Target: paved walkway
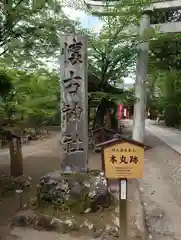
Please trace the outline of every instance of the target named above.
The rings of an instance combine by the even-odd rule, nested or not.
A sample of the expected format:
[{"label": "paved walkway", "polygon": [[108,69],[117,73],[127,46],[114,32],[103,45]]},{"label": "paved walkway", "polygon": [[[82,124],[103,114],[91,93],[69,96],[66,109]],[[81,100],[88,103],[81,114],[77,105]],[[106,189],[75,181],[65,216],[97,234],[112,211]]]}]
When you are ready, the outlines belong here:
[{"label": "paved walkway", "polygon": [[169,146],[176,151],[181,154],[181,130],[176,129],[174,128],[170,128],[165,126],[154,124],[153,123],[155,122],[147,121],[146,126],[146,130],[150,132],[165,143]]},{"label": "paved walkway", "polygon": [[146,213],[147,224],[148,230],[150,237],[149,239],[158,240],[180,240],[181,238],[181,166],[181,131],[173,128],[169,128],[165,126],[161,126],[156,124],[151,124],[151,122],[147,121],[146,126],[146,130],[145,143],[153,147],[145,152],[145,166],[144,179],[140,180],[140,185],[143,189],[143,197]]},{"label": "paved walkway", "polygon": [[[146,125],[145,140],[145,144],[153,147],[145,152],[145,163],[144,178],[139,181],[146,213],[146,222],[149,235],[149,239],[156,240],[181,240],[181,170],[181,132],[180,130],[156,124],[153,124],[154,122],[147,121]],[[132,123],[130,120],[130,126]]]}]

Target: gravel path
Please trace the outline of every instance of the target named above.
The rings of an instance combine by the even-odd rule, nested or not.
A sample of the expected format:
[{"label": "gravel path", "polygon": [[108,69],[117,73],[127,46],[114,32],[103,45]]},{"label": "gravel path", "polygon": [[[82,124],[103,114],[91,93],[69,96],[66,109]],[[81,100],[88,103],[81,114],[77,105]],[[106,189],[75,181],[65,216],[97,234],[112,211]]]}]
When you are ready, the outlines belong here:
[{"label": "gravel path", "polygon": [[149,239],[158,240],[181,240],[181,156],[167,145],[157,138],[150,133],[147,132],[146,137],[146,144],[150,145],[154,147],[146,152],[145,169],[144,179],[140,181],[140,187],[144,189],[144,193],[142,194],[146,212],[146,216],[149,235]]}]

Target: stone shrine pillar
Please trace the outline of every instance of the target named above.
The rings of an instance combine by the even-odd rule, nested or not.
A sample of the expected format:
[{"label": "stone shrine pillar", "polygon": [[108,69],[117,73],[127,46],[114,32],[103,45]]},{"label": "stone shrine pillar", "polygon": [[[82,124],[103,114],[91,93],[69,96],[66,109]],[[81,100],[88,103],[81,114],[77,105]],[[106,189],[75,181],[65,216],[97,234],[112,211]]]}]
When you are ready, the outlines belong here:
[{"label": "stone shrine pillar", "polygon": [[86,37],[82,36],[76,36],[73,34],[66,34],[61,36],[60,40],[61,42],[61,57],[60,68],[61,80],[60,84],[61,92],[61,157],[61,171],[73,173],[74,172],[83,172],[87,171],[88,151],[88,121],[87,110],[88,106],[87,89],[87,41]]}]

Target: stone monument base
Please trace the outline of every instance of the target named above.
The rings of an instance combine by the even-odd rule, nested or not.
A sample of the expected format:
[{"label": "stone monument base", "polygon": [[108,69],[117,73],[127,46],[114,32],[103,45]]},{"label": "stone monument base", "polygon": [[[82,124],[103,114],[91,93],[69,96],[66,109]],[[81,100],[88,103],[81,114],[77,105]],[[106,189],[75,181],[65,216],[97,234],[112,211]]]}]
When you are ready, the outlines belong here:
[{"label": "stone monument base", "polygon": [[37,187],[37,203],[48,202],[55,206],[59,206],[59,209],[73,211],[78,213],[82,213],[95,212],[101,209],[108,207],[112,204],[112,197],[108,190],[107,186],[107,182],[105,178],[103,173],[99,171],[91,171],[87,173],[83,173],[63,174],[59,171],[55,171],[47,174],[41,178],[40,183]]}]

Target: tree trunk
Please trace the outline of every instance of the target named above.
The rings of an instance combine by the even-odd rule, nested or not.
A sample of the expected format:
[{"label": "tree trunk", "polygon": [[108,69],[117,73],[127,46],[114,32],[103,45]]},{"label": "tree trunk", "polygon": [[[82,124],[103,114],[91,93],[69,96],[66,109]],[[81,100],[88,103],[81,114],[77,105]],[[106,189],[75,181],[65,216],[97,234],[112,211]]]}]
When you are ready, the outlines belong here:
[{"label": "tree trunk", "polygon": [[34,129],[36,135],[39,135],[40,134],[40,130],[39,126],[36,126]]},{"label": "tree trunk", "polygon": [[104,121],[105,111],[104,107],[105,108],[102,104],[100,104],[97,109],[95,119],[94,126],[98,126],[99,127],[104,126]]},{"label": "tree trunk", "polygon": [[174,104],[175,103],[171,104],[167,104],[167,107],[165,109],[165,122],[167,126],[171,127],[175,127],[180,125],[180,108],[178,104]]},{"label": "tree trunk", "polygon": [[48,127],[45,127],[46,133],[48,136],[49,132]]},{"label": "tree trunk", "polygon": [[23,175],[23,159],[22,154],[21,139],[13,136],[10,140],[9,138],[9,148],[10,154],[11,170],[11,176],[16,177]]},{"label": "tree trunk", "polygon": [[116,131],[118,130],[118,121],[116,117],[117,108],[116,107],[111,111],[110,109],[109,113],[110,111],[110,119],[111,125],[110,123],[110,128]]},{"label": "tree trunk", "polygon": [[94,127],[100,127],[104,126],[104,118],[107,111],[107,101],[106,99],[102,99],[100,103],[97,108],[95,119],[93,126]]},{"label": "tree trunk", "polygon": [[88,108],[88,127],[90,127],[90,110],[91,110],[89,106]]}]

